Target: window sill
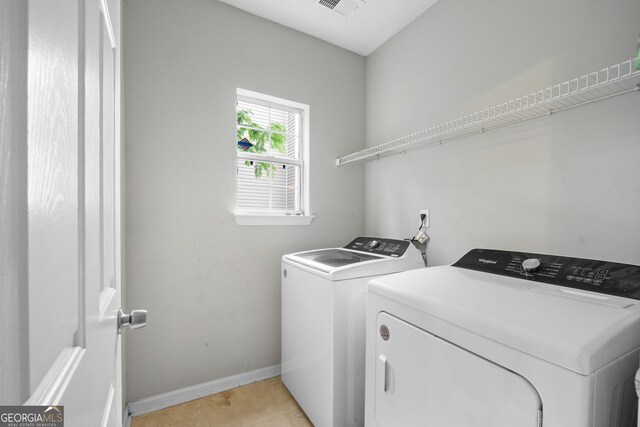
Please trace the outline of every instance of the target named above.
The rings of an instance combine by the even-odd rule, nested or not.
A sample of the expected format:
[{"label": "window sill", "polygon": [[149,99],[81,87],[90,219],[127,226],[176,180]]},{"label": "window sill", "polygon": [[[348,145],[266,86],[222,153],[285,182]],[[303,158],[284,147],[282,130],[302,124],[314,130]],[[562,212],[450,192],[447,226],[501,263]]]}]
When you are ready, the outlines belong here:
[{"label": "window sill", "polygon": [[256,214],[234,214],[237,225],[250,226],[273,225],[309,225],[315,217],[315,215],[278,215]]}]

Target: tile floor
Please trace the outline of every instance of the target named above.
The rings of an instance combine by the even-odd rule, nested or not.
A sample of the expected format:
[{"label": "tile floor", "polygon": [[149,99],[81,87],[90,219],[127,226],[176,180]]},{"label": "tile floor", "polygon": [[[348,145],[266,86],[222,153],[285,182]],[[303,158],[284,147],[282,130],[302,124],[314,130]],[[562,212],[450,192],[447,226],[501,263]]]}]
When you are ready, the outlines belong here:
[{"label": "tile floor", "polygon": [[270,379],[216,394],[175,406],[133,418],[132,427],[264,427],[304,427],[313,426],[286,388],[279,377]]}]

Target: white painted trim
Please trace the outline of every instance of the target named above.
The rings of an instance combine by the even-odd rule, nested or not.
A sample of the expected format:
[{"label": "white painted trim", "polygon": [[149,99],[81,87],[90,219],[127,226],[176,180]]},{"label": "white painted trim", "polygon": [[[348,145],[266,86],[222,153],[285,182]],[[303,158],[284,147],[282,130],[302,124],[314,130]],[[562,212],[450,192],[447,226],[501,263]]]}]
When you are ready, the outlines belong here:
[{"label": "white painted trim", "polygon": [[115,36],[111,19],[108,6],[106,0],[100,0],[100,10],[102,11],[108,35],[112,49],[117,47],[116,43]]},{"label": "white painted trim", "polygon": [[127,403],[124,410],[122,423],[122,427],[130,427],[131,425],[132,420],[132,416],[129,409],[129,405]]},{"label": "white painted trim", "polygon": [[116,289],[110,287],[100,292],[99,299],[99,321],[101,322],[105,316],[106,312],[117,293]]},{"label": "white painted trim", "polygon": [[[123,37],[124,7],[123,0],[115,0],[113,13],[117,18],[116,37],[115,44],[111,47],[115,49],[114,100],[115,115],[114,122],[115,139],[114,150],[114,167],[115,189],[114,193],[115,215],[115,239],[114,243],[115,251],[114,261],[115,273],[115,287],[116,293],[114,297],[118,306],[122,307],[123,288],[124,236],[124,211],[123,207],[124,201],[124,135],[124,111],[122,99],[123,91]],[[117,420],[122,417],[123,395],[122,336],[117,334],[116,345],[115,383],[116,387],[115,404]],[[126,416],[132,420],[127,407],[127,412]],[[108,17],[111,23],[111,16]]]},{"label": "white painted trim", "polygon": [[246,214],[234,214],[237,225],[249,226],[270,225],[309,225],[315,217],[315,215],[276,215]]},{"label": "white painted trim", "polygon": [[237,152],[237,159],[241,160],[258,161],[267,162],[285,165],[303,166],[302,160],[298,159],[293,159],[285,157],[273,155],[263,154],[259,154],[247,152]]},{"label": "white painted trim", "polygon": [[111,413],[111,409],[113,406],[115,394],[115,388],[112,386],[110,386],[109,393],[106,401],[101,424],[101,427],[107,427]]},{"label": "white painted trim", "polygon": [[141,415],[190,401],[217,393],[277,376],[282,372],[280,364],[252,371],[215,380],[142,399],[136,402],[132,402],[127,405],[130,416],[136,416]]},{"label": "white painted trim", "polygon": [[309,108],[309,105],[273,96],[262,93],[240,88],[237,88],[237,96],[246,101],[253,102],[256,100],[266,102],[264,105],[274,107],[280,108],[283,106],[293,108],[295,113],[303,112]]},{"label": "white painted trim", "polygon": [[85,353],[85,349],[78,347],[67,347],[61,352],[31,396],[25,403],[27,405],[58,405],[58,404]]}]

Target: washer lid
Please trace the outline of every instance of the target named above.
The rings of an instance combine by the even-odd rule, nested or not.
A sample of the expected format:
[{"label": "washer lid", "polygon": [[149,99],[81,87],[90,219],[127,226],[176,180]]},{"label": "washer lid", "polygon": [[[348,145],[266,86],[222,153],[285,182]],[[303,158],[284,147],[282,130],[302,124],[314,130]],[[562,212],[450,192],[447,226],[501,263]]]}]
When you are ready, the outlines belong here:
[{"label": "washer lid", "polygon": [[352,251],[340,248],[332,248],[291,254],[283,256],[283,262],[296,266],[308,272],[322,277],[332,281],[346,280],[404,271],[410,268],[416,268],[415,264],[409,264],[404,258],[393,258]]},{"label": "washer lid", "polygon": [[308,251],[284,255],[283,261],[301,268],[309,272],[332,281],[338,281],[393,273],[423,266],[419,251],[409,251],[410,243],[407,241],[374,237],[357,237],[343,248],[332,248]]},{"label": "washer lid", "polygon": [[363,253],[350,251],[337,248],[332,249],[325,249],[299,253],[294,255],[300,260],[305,260],[326,266],[329,269],[341,267],[352,264],[376,259],[380,259],[380,257]]},{"label": "washer lid", "polygon": [[[494,341],[584,375],[589,375],[619,357],[640,346],[640,304],[636,300],[581,291],[491,274],[448,266],[443,266],[410,271],[369,281],[368,291],[379,295]],[[568,289],[572,292],[559,292],[560,289]],[[392,312],[401,318],[404,313]],[[466,345],[462,342],[456,342],[461,348]]]}]

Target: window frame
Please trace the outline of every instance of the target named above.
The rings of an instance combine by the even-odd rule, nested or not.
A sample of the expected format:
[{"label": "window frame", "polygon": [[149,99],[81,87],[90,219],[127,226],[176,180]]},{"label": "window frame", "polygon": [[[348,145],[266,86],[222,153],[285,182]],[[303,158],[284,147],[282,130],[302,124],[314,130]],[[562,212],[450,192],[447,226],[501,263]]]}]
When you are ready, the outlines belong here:
[{"label": "window frame", "polygon": [[[299,132],[299,144],[300,156],[296,159],[270,154],[243,153],[236,149],[236,154],[233,160],[237,166],[238,160],[246,160],[261,161],[279,164],[293,165],[300,168],[300,213],[294,214],[290,212],[266,209],[247,209],[238,207],[238,175],[236,171],[235,188],[235,206],[234,217],[238,225],[309,225],[315,216],[310,214],[309,197],[309,126],[310,106],[305,104],[276,97],[244,89],[237,88],[235,102],[242,101],[300,114],[301,128]],[[238,128],[237,122],[235,128],[236,132]]]}]

